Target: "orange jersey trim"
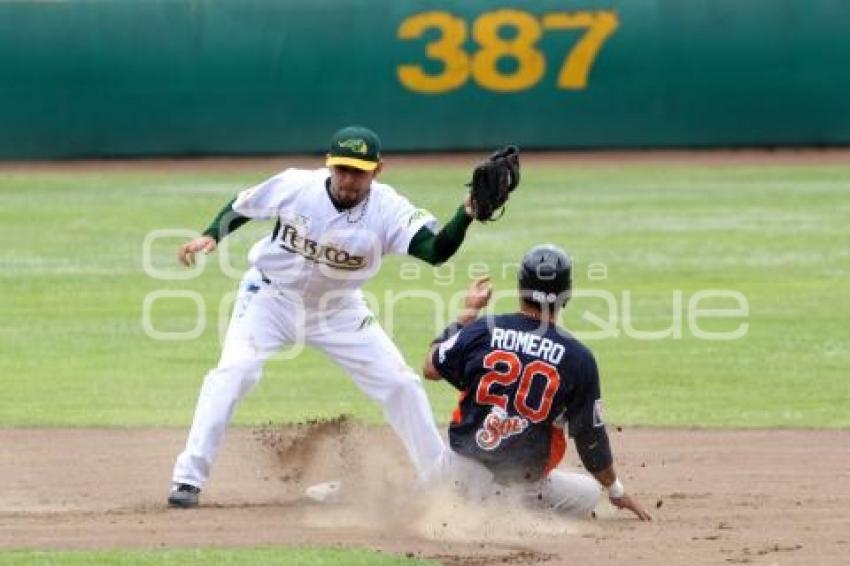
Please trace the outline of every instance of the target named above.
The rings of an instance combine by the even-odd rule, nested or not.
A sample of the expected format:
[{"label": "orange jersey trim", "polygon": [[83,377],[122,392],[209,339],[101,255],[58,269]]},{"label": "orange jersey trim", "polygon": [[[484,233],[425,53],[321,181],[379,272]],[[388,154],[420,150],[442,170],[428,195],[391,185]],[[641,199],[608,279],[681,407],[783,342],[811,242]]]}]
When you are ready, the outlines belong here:
[{"label": "orange jersey trim", "polygon": [[544,470],[544,477],[548,476],[549,473],[555,469],[565,456],[566,452],[566,440],[563,428],[559,426],[552,425],[550,429],[550,446],[549,457]]},{"label": "orange jersey trim", "polygon": [[461,405],[469,391],[468,390],[460,392],[457,406],[454,410],[452,414],[451,420],[452,424],[460,424],[462,421],[462,412]]}]

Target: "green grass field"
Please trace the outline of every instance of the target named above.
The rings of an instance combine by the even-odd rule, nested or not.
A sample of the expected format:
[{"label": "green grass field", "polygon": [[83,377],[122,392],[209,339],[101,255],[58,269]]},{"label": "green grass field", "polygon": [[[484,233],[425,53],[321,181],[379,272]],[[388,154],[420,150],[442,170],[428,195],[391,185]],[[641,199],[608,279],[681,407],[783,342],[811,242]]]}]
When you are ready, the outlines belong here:
[{"label": "green grass field", "polygon": [[[513,289],[516,262],[530,245],[550,241],[566,247],[576,259],[575,287],[585,294],[571,301],[565,320],[598,354],[609,423],[653,426],[848,427],[850,336],[846,325],[850,304],[850,166],[727,168],[639,165],[619,167],[597,165],[580,167],[527,166],[523,184],[500,223],[473,226],[460,253],[451,264],[435,269],[405,258],[390,258],[366,290],[379,298],[381,320],[392,310],[394,336],[415,368],[435,331],[435,305],[427,299],[406,298],[391,305],[384,299],[417,290],[432,291],[445,300],[465,288],[469,273],[487,265],[498,291]],[[157,280],[144,273],[143,252],[146,236],[161,229],[199,229],[238,190],[272,173],[111,172],[0,172],[0,426],[189,426],[201,378],[218,359],[218,320],[229,313],[228,297],[246,264],[246,248],[271,226],[251,223],[233,236],[230,274],[221,271],[217,256],[209,258],[199,277],[187,280]],[[292,421],[349,413],[368,422],[381,422],[381,414],[332,363],[313,351],[292,360],[269,363],[264,381],[236,412],[237,424]],[[402,558],[355,550],[264,548],[225,550],[70,552],[8,552],[0,554],[0,564],[410,564]],[[142,330],[143,303],[150,292],[193,291],[202,295],[207,321],[199,338],[181,341],[155,341]],[[465,168],[390,168],[385,178],[420,205],[446,220],[461,199]],[[695,334],[687,305],[698,292],[715,290],[736,292],[747,301],[748,313],[744,318],[698,318],[698,329],[717,332],[748,324],[746,336],[731,341],[705,340]],[[164,299],[151,310],[151,323],[159,331],[188,331],[197,323],[196,306],[185,299]],[[179,276],[173,255],[181,237],[159,238],[150,248],[153,267]],[[454,402],[454,391],[443,384],[427,384],[437,419],[445,421]],[[634,332],[671,329],[671,336],[650,341]],[[732,308],[733,301],[714,298],[698,304],[702,308]],[[514,308],[510,299],[497,302],[499,310]],[[450,316],[450,309],[441,308],[437,318]]]},{"label": "green grass field", "polygon": [[[592,318],[613,319],[609,329],[619,336],[586,340],[599,359],[609,423],[658,426],[809,427],[848,427],[850,340],[846,316],[850,309],[850,166],[785,167],[527,166],[522,186],[501,222],[473,226],[455,261],[436,270],[419,263],[420,279],[412,281],[413,260],[392,257],[366,289],[377,296],[417,289],[432,290],[447,298],[465,287],[470,264],[488,263],[497,290],[515,286],[511,267],[532,244],[549,241],[565,246],[576,258],[575,288],[611,294],[616,321],[601,298],[577,297],[567,310],[566,325],[584,336],[601,328]],[[0,172],[0,391],[0,426],[188,426],[203,374],[217,362],[219,303],[237,285],[210,256],[200,277],[182,281],[156,281],[143,272],[143,244],[150,231],[161,229],[201,229],[229,197],[270,173],[116,172]],[[380,410],[365,399],[343,373],[321,355],[311,352],[293,361],[269,363],[263,383],[236,412],[239,425],[350,413],[366,421],[381,422]],[[200,338],[187,341],[156,341],[141,328],[144,297],[155,290],[190,290],[202,294],[208,321]],[[446,220],[461,199],[466,168],[393,168],[384,177],[414,201]],[[697,291],[729,289],[745,296],[749,311],[745,319],[698,319],[701,328],[721,332],[748,323],[747,335],[734,341],[705,340],[693,335],[686,307]],[[422,299],[404,299],[395,305],[394,334],[410,363],[416,368],[435,329],[432,303]],[[190,330],[195,324],[195,305],[183,298],[158,301],[151,313],[158,330]],[[247,245],[272,227],[255,223],[234,234],[232,269],[243,270]],[[160,239],[151,247],[155,267],[179,275],[173,256],[179,237]],[[446,421],[456,395],[443,384],[427,385],[437,418]],[[627,329],[657,330],[669,327],[680,317],[681,338],[641,340]],[[703,301],[701,307],[731,308],[729,299]],[[674,317],[674,297],[683,301]],[[514,306],[502,300],[500,310]]]}]

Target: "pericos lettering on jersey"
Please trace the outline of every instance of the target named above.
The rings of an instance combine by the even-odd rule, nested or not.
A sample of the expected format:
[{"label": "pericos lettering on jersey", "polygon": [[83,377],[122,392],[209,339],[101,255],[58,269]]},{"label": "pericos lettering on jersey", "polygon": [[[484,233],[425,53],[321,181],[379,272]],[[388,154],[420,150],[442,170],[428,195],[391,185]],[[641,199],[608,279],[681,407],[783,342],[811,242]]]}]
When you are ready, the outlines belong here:
[{"label": "pericos lettering on jersey", "polygon": [[343,270],[356,270],[365,267],[367,263],[365,257],[353,255],[347,251],[330,245],[323,245],[318,242],[299,235],[297,228],[290,224],[284,224],[280,236],[280,247],[288,251],[299,254],[312,261]]},{"label": "pericos lettering on jersey", "polygon": [[556,366],[561,360],[565,352],[564,346],[547,338],[535,334],[508,328],[494,327],[491,336],[490,348],[519,352],[541,358]]}]

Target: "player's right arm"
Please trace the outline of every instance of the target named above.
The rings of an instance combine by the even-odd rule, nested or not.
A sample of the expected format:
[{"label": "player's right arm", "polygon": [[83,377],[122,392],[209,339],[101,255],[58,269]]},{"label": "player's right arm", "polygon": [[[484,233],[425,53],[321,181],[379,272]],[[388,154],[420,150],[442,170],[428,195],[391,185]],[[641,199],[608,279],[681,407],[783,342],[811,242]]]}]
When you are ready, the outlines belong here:
[{"label": "player's right arm", "polygon": [[205,235],[198,238],[193,239],[181,245],[178,249],[177,256],[178,262],[187,267],[193,266],[195,262],[195,254],[202,251],[206,254],[213,252],[217,247],[217,241],[210,236]]},{"label": "player's right arm", "polygon": [[607,491],[612,504],[619,508],[631,510],[641,521],[651,520],[651,516],[634,497],[626,493],[623,485],[616,473],[608,435],[602,418],[601,399],[598,370],[595,360],[588,350],[586,356],[575,373],[578,378],[578,385],[572,396],[567,409],[570,436],[574,439],[576,448],[583,465]]},{"label": "player's right arm", "polygon": [[234,211],[233,206],[237,199],[233,197],[219,212],[204,231],[201,237],[193,239],[181,245],[178,250],[178,261],[185,266],[190,267],[194,264],[194,257],[197,252],[212,253],[217,248],[218,242],[228,234],[234,231],[251,219]]},{"label": "player's right arm", "polygon": [[276,217],[282,199],[287,193],[286,189],[295,184],[304,172],[293,169],[289,169],[259,184],[242,191],[222,208],[204,231],[201,237],[190,240],[179,247],[177,257],[179,262],[188,267],[194,264],[195,254],[199,252],[210,253],[216,250],[219,241],[252,219],[266,219]]}]

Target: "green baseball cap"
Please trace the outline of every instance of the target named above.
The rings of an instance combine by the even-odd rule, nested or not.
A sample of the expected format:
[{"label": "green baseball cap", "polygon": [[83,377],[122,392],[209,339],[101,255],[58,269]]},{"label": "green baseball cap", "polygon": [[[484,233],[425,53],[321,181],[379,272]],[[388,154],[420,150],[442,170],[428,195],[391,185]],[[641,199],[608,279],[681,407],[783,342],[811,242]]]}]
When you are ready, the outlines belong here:
[{"label": "green baseball cap", "polygon": [[361,126],[348,126],[338,131],[332,136],[326,162],[326,166],[344,165],[367,171],[372,171],[376,169],[380,160],[380,140],[376,133],[369,129]]}]

